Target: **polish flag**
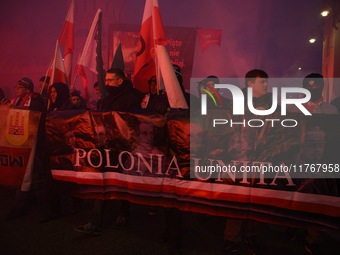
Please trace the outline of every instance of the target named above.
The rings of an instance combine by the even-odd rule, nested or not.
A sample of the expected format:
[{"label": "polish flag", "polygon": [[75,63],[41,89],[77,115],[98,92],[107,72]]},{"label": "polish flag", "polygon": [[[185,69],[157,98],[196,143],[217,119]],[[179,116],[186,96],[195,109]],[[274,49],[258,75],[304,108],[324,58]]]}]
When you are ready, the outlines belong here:
[{"label": "polish flag", "polygon": [[222,33],[222,30],[204,29],[197,29],[197,32],[200,44],[203,52],[208,48],[213,45],[217,45],[220,46]]},{"label": "polish flag", "polygon": [[142,22],[141,29],[137,51],[137,56],[135,64],[134,75],[134,83],[135,87],[143,92],[149,92],[149,87],[147,82],[152,76],[156,74],[155,69],[149,68],[155,66],[153,59],[155,55],[155,45],[167,45],[167,40],[164,31],[164,29],[160,14],[159,6],[157,0],[146,0]]},{"label": "polish flag", "polygon": [[58,40],[57,40],[55,52],[53,60],[48,76],[50,76],[50,85],[54,83],[61,82],[68,84],[68,80],[65,67],[64,64],[63,59],[59,45]]},{"label": "polish flag", "polygon": [[[97,54],[96,50],[97,44],[97,38],[96,38],[99,22],[99,17],[101,13],[102,12],[99,8],[95,16],[92,24],[87,38],[85,44],[83,51],[79,59],[78,59],[76,75],[80,75],[82,78],[85,94],[85,99],[87,102],[90,97],[90,93],[88,89],[88,81],[86,76],[85,73],[84,67],[88,68],[89,69],[96,74],[98,73],[96,69],[97,62],[96,61]],[[73,89],[72,87],[71,90]]]},{"label": "polish flag", "polygon": [[71,81],[72,67],[73,58],[74,44],[74,0],[72,0],[71,4],[68,11],[59,39],[59,44],[65,46],[64,59],[64,63],[69,81]]}]

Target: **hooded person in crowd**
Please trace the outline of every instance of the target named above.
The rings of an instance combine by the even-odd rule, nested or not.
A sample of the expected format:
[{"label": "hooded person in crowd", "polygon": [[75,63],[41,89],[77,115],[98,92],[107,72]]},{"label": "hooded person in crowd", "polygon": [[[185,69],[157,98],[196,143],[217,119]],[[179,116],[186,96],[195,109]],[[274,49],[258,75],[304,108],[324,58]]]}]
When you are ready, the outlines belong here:
[{"label": "hooded person in crowd", "polygon": [[[311,93],[311,97],[310,101],[302,105],[312,114],[318,113],[319,114],[338,114],[338,110],[337,109],[334,105],[327,103],[323,101],[323,97],[322,95],[324,87],[324,80],[322,75],[318,73],[311,73],[304,78],[303,83],[303,88],[307,89]],[[287,111],[290,112],[302,112],[294,105],[289,105]]]},{"label": "hooded person in crowd", "polygon": [[51,104],[49,108],[49,112],[53,111],[68,110],[77,110],[77,106],[74,105],[70,100],[70,93],[68,85],[64,83],[60,82],[59,83],[55,83],[50,86],[50,96]]},{"label": "hooded person in crowd", "polygon": [[[69,88],[67,84],[60,82],[59,83],[55,83],[50,86],[50,101],[51,103],[49,108],[49,112],[55,111],[78,110],[78,107],[71,102]],[[48,200],[49,200],[46,204],[47,208],[45,210],[45,214],[40,218],[39,222],[42,223],[55,219],[61,216],[60,211],[60,195],[59,188],[57,182],[53,178],[50,171],[49,180],[50,182],[48,186]],[[71,212],[76,212],[79,208],[82,200],[78,198],[72,198]],[[64,138],[69,139],[70,135]]]}]

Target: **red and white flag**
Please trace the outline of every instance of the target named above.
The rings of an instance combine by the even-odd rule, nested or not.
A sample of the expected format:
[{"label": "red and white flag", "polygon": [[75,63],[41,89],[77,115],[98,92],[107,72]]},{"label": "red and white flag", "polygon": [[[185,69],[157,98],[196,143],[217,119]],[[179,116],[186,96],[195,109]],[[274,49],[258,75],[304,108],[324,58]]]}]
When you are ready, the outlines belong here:
[{"label": "red and white flag", "polygon": [[154,61],[155,51],[155,45],[167,45],[167,40],[165,36],[164,29],[160,14],[159,6],[157,0],[146,0],[140,34],[138,46],[137,51],[137,56],[135,64],[134,75],[134,84],[136,88],[143,92],[149,92],[149,89],[147,81],[154,75],[156,74]]},{"label": "red and white flag", "polygon": [[213,45],[217,45],[220,46],[222,33],[222,30],[203,29],[197,29],[197,32],[200,44],[203,52],[208,48]]},{"label": "red and white flag", "polygon": [[156,52],[161,73],[164,83],[164,85],[168,99],[170,107],[173,108],[177,108],[188,109],[188,106],[177,78],[172,64],[168,54],[165,46],[161,45],[157,45],[156,48]]},{"label": "red and white flag", "polygon": [[83,51],[79,59],[78,59],[76,75],[80,75],[82,77],[85,94],[85,99],[87,102],[90,97],[90,93],[88,89],[88,81],[86,76],[85,73],[84,67],[85,67],[89,69],[96,74],[97,74],[96,65],[96,58],[97,54],[96,52],[97,42],[96,38],[98,26],[99,16],[101,12],[101,11],[99,8],[95,16],[92,24],[87,38],[85,44]]},{"label": "red and white flag", "polygon": [[59,45],[59,44],[58,40],[57,40],[55,52],[52,64],[48,75],[50,78],[50,85],[54,83],[60,82],[67,83],[68,85],[68,81],[66,71],[64,64],[63,59]]},{"label": "red and white flag", "polygon": [[69,81],[71,81],[72,67],[73,58],[74,44],[74,0],[72,0],[71,4],[68,11],[59,39],[59,44],[65,46],[64,57],[64,63]]}]

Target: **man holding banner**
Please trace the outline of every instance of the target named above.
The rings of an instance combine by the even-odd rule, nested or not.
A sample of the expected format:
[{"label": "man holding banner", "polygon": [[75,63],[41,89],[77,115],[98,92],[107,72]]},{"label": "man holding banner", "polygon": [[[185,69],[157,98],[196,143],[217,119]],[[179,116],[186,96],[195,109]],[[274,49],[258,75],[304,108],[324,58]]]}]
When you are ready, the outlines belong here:
[{"label": "man holding banner", "polygon": [[[39,139],[36,138],[37,142],[35,155],[34,160],[33,167],[36,172],[39,168],[41,171],[44,167],[44,162],[42,154],[43,153],[43,149],[45,133],[44,129],[45,111],[43,100],[40,95],[34,92],[34,85],[31,79],[25,77],[20,79],[17,84],[14,88],[18,97],[14,102],[14,106],[15,106],[29,110],[43,112],[38,129],[38,133]],[[26,208],[30,200],[30,195],[32,194],[31,187],[24,190],[22,188],[18,188],[16,193],[15,202],[15,206],[9,214],[5,218],[5,220],[13,220],[20,217],[26,213]],[[30,166],[26,167],[30,169]]]},{"label": "man holding banner", "polygon": [[[259,222],[252,220],[228,219],[224,233],[224,237],[225,243],[223,247],[219,252],[221,254],[228,254],[236,252],[240,249],[239,243],[242,241],[243,234],[248,247],[248,251],[252,254],[256,254],[259,250],[257,245],[256,238],[259,228]],[[272,104],[271,99],[271,95],[267,93],[268,81],[268,76],[266,72],[262,70],[257,69],[253,69],[246,74],[245,79],[245,83],[246,89],[251,86],[253,93],[253,100],[254,108],[263,110],[270,108]],[[238,160],[245,156],[250,157],[245,153],[233,153],[229,152],[229,153],[237,155],[236,158]],[[244,140],[243,133],[241,135],[237,140]],[[249,147],[246,151],[243,147],[243,150],[248,153]],[[229,104],[232,105],[232,102]]]},{"label": "man holding banner", "polygon": [[[104,98],[102,102],[102,110],[119,110],[126,110],[137,109],[141,107],[141,98],[139,98],[138,93],[133,87],[131,81],[127,80],[125,73],[121,69],[117,68],[112,68],[107,71],[105,81],[106,90],[109,95]],[[82,233],[101,234],[102,216],[107,204],[107,200],[96,199],[94,207],[90,214],[89,221],[86,225],[76,227],[74,230]],[[121,228],[127,223],[129,218],[129,214],[130,202],[126,200],[121,200],[122,204],[119,215],[114,225],[115,228]]]}]

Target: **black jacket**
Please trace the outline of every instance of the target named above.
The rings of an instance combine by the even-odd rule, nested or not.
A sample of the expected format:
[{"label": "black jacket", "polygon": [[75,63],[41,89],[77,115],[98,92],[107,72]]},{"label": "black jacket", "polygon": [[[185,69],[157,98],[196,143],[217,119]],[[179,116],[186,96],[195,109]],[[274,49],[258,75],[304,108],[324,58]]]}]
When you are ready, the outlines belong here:
[{"label": "black jacket", "polygon": [[113,87],[109,93],[109,95],[104,98],[102,102],[102,106],[101,109],[106,110],[126,110],[137,109],[141,108],[141,99],[139,91],[133,88],[131,81],[127,80],[126,80],[118,87]]}]

